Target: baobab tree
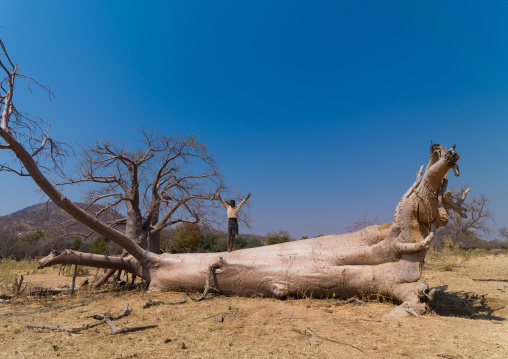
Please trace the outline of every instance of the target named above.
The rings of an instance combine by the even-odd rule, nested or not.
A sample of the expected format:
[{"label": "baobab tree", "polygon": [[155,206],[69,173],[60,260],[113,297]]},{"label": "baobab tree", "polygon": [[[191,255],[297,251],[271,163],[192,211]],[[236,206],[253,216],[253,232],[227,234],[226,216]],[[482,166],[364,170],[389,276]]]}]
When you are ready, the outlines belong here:
[{"label": "baobab tree", "polygon": [[57,184],[61,186],[85,183],[89,185],[85,195],[86,210],[97,204],[101,205],[93,215],[97,218],[113,209],[127,215],[105,222],[112,228],[122,227],[126,235],[143,248],[153,253],[160,253],[161,230],[178,223],[214,222],[216,205],[212,202],[216,189],[226,189],[222,177],[218,171],[216,162],[205,146],[199,142],[196,136],[185,136],[169,137],[141,130],[141,148],[130,150],[111,139],[96,140],[93,144],[83,146],[79,161],[76,166],[76,173],[72,176],[63,175],[67,179]]},{"label": "baobab tree", "polygon": [[[1,137],[5,141],[0,148],[14,153],[19,160],[24,174],[31,176],[37,184],[57,205],[86,226],[118,244],[126,250],[128,256],[120,258],[82,253],[72,250],[54,251],[39,261],[40,268],[55,264],[78,264],[127,271],[148,280],[150,290],[205,290],[204,294],[212,288],[222,293],[246,296],[272,296],[280,298],[287,296],[344,297],[358,295],[381,294],[403,303],[392,311],[392,315],[422,314],[426,308],[425,300],[432,299],[434,291],[421,281],[422,266],[436,229],[447,223],[449,211],[465,212],[461,204],[466,197],[456,198],[446,190],[449,170],[453,168],[458,176],[457,162],[460,157],[455,151],[455,145],[449,149],[433,143],[425,172],[423,165],[419,170],[415,181],[403,196],[396,208],[393,222],[382,225],[374,225],[352,233],[327,236],[223,253],[208,253],[160,254],[149,251],[147,245],[143,245],[145,236],[150,241],[151,233],[143,233],[142,219],[137,213],[130,217],[132,229],[123,232],[89,214],[61,193],[40,170],[35,157],[44,150],[51,152],[54,147],[46,147],[48,143],[53,144],[47,137],[40,141],[40,150],[31,153],[30,148],[12,128],[24,123],[25,118],[10,117],[17,112],[13,103],[14,81],[19,78],[18,69],[6,55],[7,63],[1,65],[7,76],[3,83]],[[128,161],[121,149],[109,151],[112,147],[101,144],[97,159],[91,153],[92,163],[114,160],[125,172],[108,185],[123,187],[117,179],[132,179],[135,174],[132,156]],[[158,205],[163,203],[166,194],[162,189],[167,183],[152,182],[147,188],[157,192]],[[163,225],[154,210],[147,220],[147,229],[156,231]],[[133,188],[127,185],[115,199],[133,203],[133,197],[123,199],[124,194],[131,194]],[[140,169],[150,152],[140,152],[134,157]],[[83,174],[84,181],[93,177],[93,172],[88,169]],[[105,182],[109,177],[101,175]]]}]

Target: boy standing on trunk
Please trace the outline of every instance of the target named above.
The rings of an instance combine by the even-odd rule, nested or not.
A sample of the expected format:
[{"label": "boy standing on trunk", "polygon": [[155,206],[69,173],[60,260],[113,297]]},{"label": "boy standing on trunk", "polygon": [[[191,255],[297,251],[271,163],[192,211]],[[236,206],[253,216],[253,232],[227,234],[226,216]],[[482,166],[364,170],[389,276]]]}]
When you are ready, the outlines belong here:
[{"label": "boy standing on trunk", "polygon": [[235,201],[231,200],[228,204],[225,200],[220,197],[219,192],[216,192],[216,195],[220,200],[223,205],[227,211],[228,221],[228,252],[231,252],[234,246],[235,239],[235,235],[239,234],[237,215],[239,210],[251,195],[250,192],[244,200],[240,202],[238,206],[235,206]]}]

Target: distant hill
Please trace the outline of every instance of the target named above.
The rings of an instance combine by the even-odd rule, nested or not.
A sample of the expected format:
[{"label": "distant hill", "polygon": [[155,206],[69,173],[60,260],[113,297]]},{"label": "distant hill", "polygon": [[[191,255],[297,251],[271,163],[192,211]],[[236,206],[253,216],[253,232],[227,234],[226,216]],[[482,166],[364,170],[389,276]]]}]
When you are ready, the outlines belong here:
[{"label": "distant hill", "polygon": [[[47,202],[30,206],[16,212],[0,217],[0,231],[3,230],[13,231],[16,235],[21,236],[31,232],[40,231],[47,233],[57,231],[60,236],[63,232],[62,223],[63,223],[73,218],[57,206],[52,202]],[[73,234],[80,233],[86,233],[89,231],[83,224],[79,223],[65,229],[65,233]],[[258,239],[262,243],[266,245],[267,237],[259,235],[242,233],[237,237],[243,237],[249,242],[254,239]],[[202,228],[203,235],[212,234],[227,238],[227,232],[221,231],[207,227],[209,228]],[[108,214],[113,219],[122,218],[123,216],[113,211]],[[102,207],[97,206],[92,206],[89,212],[93,213]],[[80,207],[85,208],[84,204],[77,203]],[[117,229],[122,230],[122,228]]]},{"label": "distant hill", "polygon": [[[14,231],[15,234],[22,235],[39,230],[43,232],[47,232],[54,231],[61,228],[63,223],[73,218],[51,201],[27,207],[19,211],[0,217],[0,230],[4,230]],[[85,233],[88,229],[83,225],[79,223],[67,229],[66,232],[79,233]],[[118,212],[111,211],[108,214],[112,219],[123,218]],[[102,208],[98,206],[93,206],[87,211],[92,213]],[[84,204],[77,203],[80,207],[85,208]]]},{"label": "distant hill", "polygon": [[[0,230],[4,230],[14,231],[15,234],[22,235],[39,230],[43,232],[48,232],[53,231],[61,226],[61,224],[71,219],[71,216],[57,206],[52,202],[42,203],[30,206],[16,212],[0,217]],[[266,237],[259,235],[242,233],[237,237],[242,237],[250,241],[254,239],[259,239],[262,243],[266,243]],[[210,234],[217,235],[227,238],[227,232],[221,231],[211,228],[203,228],[202,230],[204,235]],[[71,227],[67,232],[79,232],[81,233],[87,231],[86,227],[81,224],[78,224]],[[123,216],[116,212],[113,212],[109,215],[113,218],[122,218]],[[89,212],[97,211],[101,207],[93,205]],[[84,204],[77,203],[80,207],[85,208]]]}]

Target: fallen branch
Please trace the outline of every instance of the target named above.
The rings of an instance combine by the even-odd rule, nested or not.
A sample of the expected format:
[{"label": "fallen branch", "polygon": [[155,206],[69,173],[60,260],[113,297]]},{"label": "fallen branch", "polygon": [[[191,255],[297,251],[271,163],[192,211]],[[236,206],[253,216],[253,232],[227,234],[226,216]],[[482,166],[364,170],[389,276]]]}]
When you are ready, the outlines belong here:
[{"label": "fallen branch", "polygon": [[157,325],[140,326],[136,327],[130,327],[121,329],[117,329],[109,318],[104,319],[106,320],[106,321],[109,325],[112,331],[112,335],[120,334],[148,329],[157,327]]},{"label": "fallen branch", "polygon": [[94,319],[98,319],[99,321],[93,323],[87,324],[77,328],[70,328],[70,329],[59,327],[43,325],[30,325],[26,327],[29,328],[46,329],[50,330],[61,331],[72,333],[77,333],[84,330],[89,329],[102,324],[107,323],[111,327],[112,331],[112,335],[119,334],[136,331],[157,327],[157,325],[142,326],[136,327],[130,327],[121,329],[117,329],[112,322],[113,320],[117,320],[130,314],[132,312],[128,307],[128,302],[126,302],[125,309],[120,315],[112,317],[107,316],[103,315],[97,315],[93,316]]},{"label": "fallen branch", "polygon": [[[213,274],[214,278],[215,283],[216,281],[215,274],[215,270],[222,267],[223,265],[223,260],[221,256],[219,262],[213,264],[209,266],[208,273],[207,275],[205,288],[203,294],[198,298],[190,298],[194,301],[198,302],[204,300],[208,292],[212,287],[211,288],[210,281]],[[215,288],[213,288],[217,290],[219,289]]]},{"label": "fallen branch", "polygon": [[477,279],[473,278],[473,281],[491,281],[504,282],[508,282],[508,279]]},{"label": "fallen branch", "polygon": [[110,269],[100,277],[92,286],[95,290],[96,289],[103,285],[116,271],[116,269]]},{"label": "fallen branch", "polygon": [[339,344],[345,345],[353,348],[365,354],[362,350],[357,347],[347,343],[341,342],[318,335],[318,334],[308,327],[306,329],[308,330],[318,338],[324,340],[332,342]]},{"label": "fallen branch", "polygon": [[104,315],[94,315],[93,318],[97,320],[102,320],[108,318],[111,320],[117,320],[130,314],[131,312],[131,311],[128,307],[128,301],[127,301],[123,312],[119,315],[114,317],[108,317]]},{"label": "fallen branch", "polygon": [[178,301],[152,301],[150,298],[148,301],[144,306],[143,304],[143,310],[152,306],[163,305],[173,305],[182,304],[186,302],[186,299],[184,298]]},{"label": "fallen branch", "polygon": [[22,290],[21,288],[24,278],[23,274],[22,276],[21,274],[18,281],[18,277],[16,277],[12,286],[12,291],[15,296],[21,295],[24,291],[26,289],[26,285]]}]

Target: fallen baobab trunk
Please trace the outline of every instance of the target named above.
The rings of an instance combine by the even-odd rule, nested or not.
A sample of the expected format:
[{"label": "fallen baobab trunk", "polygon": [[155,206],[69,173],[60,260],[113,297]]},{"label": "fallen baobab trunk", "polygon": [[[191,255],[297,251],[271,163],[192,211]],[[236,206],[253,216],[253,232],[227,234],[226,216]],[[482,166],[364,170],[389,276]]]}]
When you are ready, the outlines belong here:
[{"label": "fallen baobab trunk", "polygon": [[446,192],[448,170],[452,168],[458,176],[457,162],[459,158],[453,147],[448,151],[441,145],[432,145],[430,159],[424,174],[422,165],[414,183],[404,195],[396,209],[393,223],[369,227],[354,233],[339,235],[332,235],[274,245],[221,253],[154,254],[146,251],[143,264],[133,257],[117,258],[86,254],[73,251],[53,252],[39,262],[41,267],[61,263],[75,263],[129,271],[149,281],[151,290],[170,290],[199,291],[211,286],[222,293],[246,296],[269,296],[276,297],[293,296],[338,297],[346,298],[351,296],[379,294],[399,301],[403,304],[393,311],[393,315],[421,314],[426,310],[425,300],[433,298],[433,292],[426,283],[419,281],[425,256],[434,234],[435,229],[446,224],[448,220],[448,210],[463,211],[460,206],[464,199],[452,200],[453,192]]}]

